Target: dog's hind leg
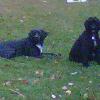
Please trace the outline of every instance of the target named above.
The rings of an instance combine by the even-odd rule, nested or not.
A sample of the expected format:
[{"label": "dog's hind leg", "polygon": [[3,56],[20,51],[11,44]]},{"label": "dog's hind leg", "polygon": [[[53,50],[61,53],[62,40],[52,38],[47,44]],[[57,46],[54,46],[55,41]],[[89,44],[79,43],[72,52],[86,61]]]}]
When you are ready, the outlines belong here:
[{"label": "dog's hind leg", "polygon": [[11,48],[7,48],[9,49],[0,49],[0,55],[1,57],[9,59],[14,57],[15,53],[15,50]]}]

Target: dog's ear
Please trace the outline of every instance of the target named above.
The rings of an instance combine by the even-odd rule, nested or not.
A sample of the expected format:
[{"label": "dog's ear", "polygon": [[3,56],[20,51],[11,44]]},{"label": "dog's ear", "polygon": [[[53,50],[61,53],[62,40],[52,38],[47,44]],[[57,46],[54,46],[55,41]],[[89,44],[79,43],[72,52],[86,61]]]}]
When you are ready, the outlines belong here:
[{"label": "dog's ear", "polygon": [[49,32],[45,31],[42,29],[40,30],[41,32],[42,33],[46,36],[48,36]]},{"label": "dog's ear", "polygon": [[92,18],[97,22],[99,22],[100,20],[96,17]]},{"label": "dog's ear", "polygon": [[88,30],[90,29],[90,25],[93,20],[93,17],[89,17],[84,23],[85,29]]},{"label": "dog's ear", "polygon": [[29,37],[31,37],[35,36],[36,32],[36,30],[31,30],[28,34]]},{"label": "dog's ear", "polygon": [[96,17],[94,17],[95,20],[98,26],[98,30],[100,30],[100,20]]}]

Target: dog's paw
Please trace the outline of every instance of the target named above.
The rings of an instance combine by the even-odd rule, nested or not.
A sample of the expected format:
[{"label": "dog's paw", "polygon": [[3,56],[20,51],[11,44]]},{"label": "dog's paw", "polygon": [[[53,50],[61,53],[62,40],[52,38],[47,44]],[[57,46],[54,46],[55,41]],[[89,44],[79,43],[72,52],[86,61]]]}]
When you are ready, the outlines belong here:
[{"label": "dog's paw", "polygon": [[89,63],[83,63],[83,67],[89,68],[88,67],[90,66]]}]

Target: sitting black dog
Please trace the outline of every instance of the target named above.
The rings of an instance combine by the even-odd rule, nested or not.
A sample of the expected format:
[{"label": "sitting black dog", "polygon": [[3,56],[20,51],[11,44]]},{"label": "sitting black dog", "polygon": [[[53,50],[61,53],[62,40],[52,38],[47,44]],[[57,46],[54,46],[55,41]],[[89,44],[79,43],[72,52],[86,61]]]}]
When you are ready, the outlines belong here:
[{"label": "sitting black dog", "polygon": [[48,32],[43,31],[45,30],[39,29],[33,29],[33,30],[29,32],[28,37],[20,40],[9,41],[5,42],[1,42],[0,45],[0,56],[8,59],[18,56],[23,56],[21,55],[25,56],[29,56],[39,58],[41,57],[43,45],[44,43],[44,41],[48,34]]},{"label": "sitting black dog", "polygon": [[80,63],[84,64],[82,65],[86,67],[90,66],[89,65],[89,62],[94,60],[95,61],[99,64],[100,64],[100,40],[98,32],[99,32],[100,28],[100,20],[98,18],[94,17],[91,17],[87,19],[84,24],[85,28],[85,30],[79,37],[74,44],[71,50],[69,55],[69,59],[70,61],[74,61]]}]

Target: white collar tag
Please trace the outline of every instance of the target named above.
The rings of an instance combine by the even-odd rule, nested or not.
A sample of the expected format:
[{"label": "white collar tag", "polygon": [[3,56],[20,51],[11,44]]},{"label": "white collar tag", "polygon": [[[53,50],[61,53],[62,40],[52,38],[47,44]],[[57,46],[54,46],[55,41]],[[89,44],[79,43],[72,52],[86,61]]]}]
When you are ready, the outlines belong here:
[{"label": "white collar tag", "polygon": [[40,44],[35,45],[39,48],[41,53],[42,53],[43,49],[43,46]]},{"label": "white collar tag", "polygon": [[95,38],[96,37],[92,36],[92,40],[95,40]]}]

